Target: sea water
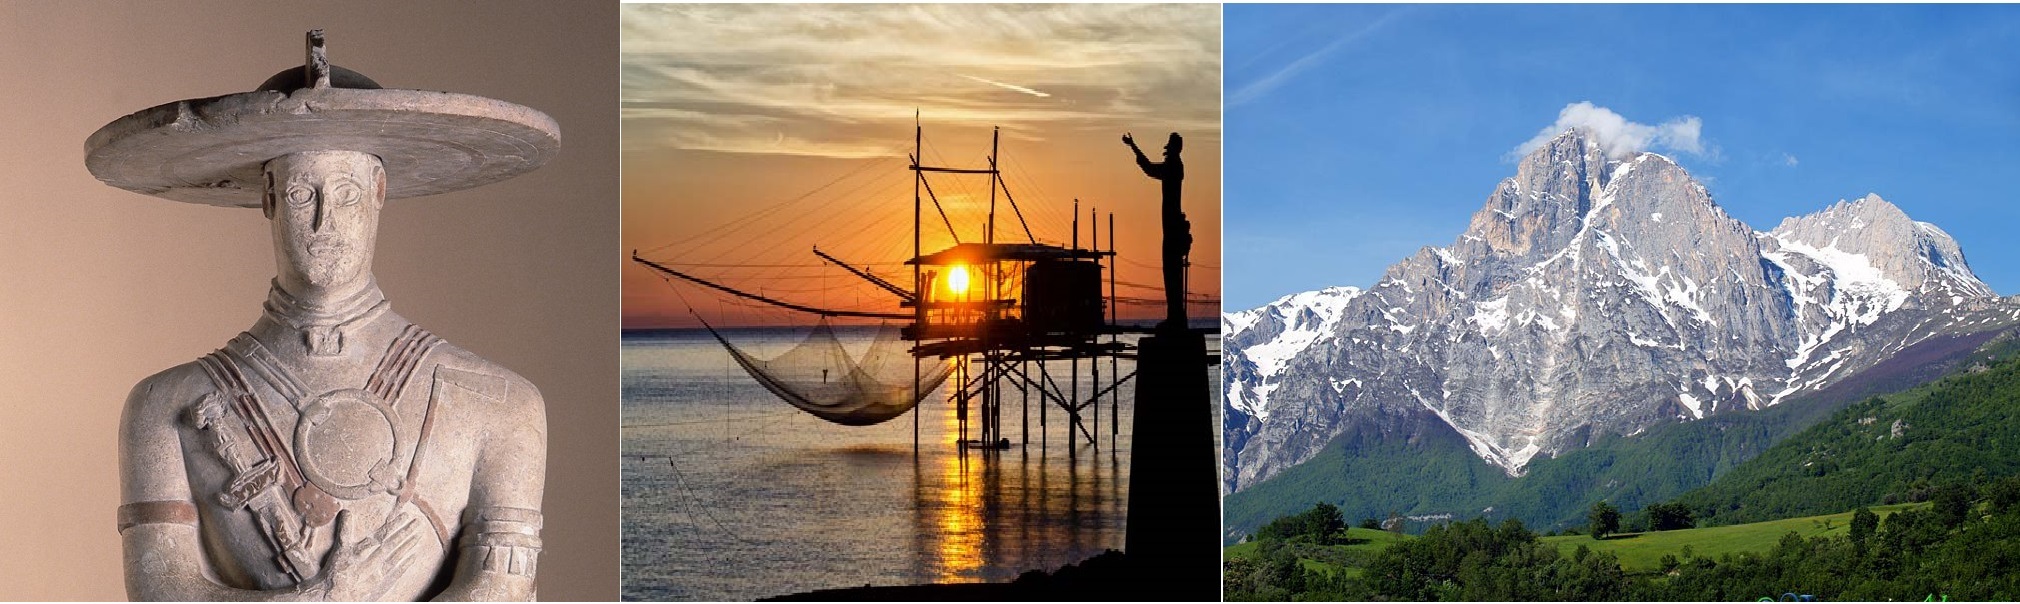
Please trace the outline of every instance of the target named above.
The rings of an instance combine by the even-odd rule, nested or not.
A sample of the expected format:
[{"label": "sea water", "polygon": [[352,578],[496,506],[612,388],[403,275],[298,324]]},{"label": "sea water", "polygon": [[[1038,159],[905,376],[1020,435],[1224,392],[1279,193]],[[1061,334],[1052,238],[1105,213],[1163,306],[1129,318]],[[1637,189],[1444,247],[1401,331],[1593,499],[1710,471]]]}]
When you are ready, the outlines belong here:
[{"label": "sea water", "polygon": [[[1097,425],[1092,409],[1083,412],[1083,434],[1058,407],[1046,407],[1042,430],[1036,394],[1027,410],[1015,388],[1006,389],[1002,434],[1013,446],[1000,452],[958,447],[959,422],[946,385],[917,408],[917,448],[912,413],[876,426],[853,427],[830,424],[780,401],[750,378],[705,330],[625,331],[622,341],[622,596],[628,600],[745,600],[828,588],[951,582],[1005,582],[1028,570],[1052,570],[1124,545],[1133,382],[1116,389],[1119,402],[1103,396]],[[778,354],[804,336],[805,329],[728,331],[731,341],[760,359]],[[869,346],[874,330],[837,329],[845,346],[858,355]],[[1052,361],[1045,368],[1062,385],[1071,371],[1070,362]],[[1091,362],[1081,361],[1082,399],[1091,394]],[[1112,381],[1117,366],[1099,361],[1103,386]],[[969,439],[977,437],[979,409],[972,411]],[[1118,367],[1126,375],[1133,365],[1124,359]]]}]

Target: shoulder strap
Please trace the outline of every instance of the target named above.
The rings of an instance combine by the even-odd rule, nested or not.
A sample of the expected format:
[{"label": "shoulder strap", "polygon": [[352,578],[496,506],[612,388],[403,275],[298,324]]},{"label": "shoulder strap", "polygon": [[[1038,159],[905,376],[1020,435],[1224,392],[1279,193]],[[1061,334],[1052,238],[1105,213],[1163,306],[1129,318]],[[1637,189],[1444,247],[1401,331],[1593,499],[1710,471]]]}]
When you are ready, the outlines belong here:
[{"label": "shoulder strap", "polygon": [[293,407],[299,409],[309,394],[300,379],[287,369],[274,354],[249,333],[242,333],[230,341],[219,353],[225,356],[236,365],[250,368],[252,372],[278,392]]},{"label": "shoulder strap", "polygon": [[295,467],[285,439],[281,438],[252,390],[240,368],[224,350],[200,358],[199,363],[206,371],[218,390],[226,396],[228,410],[243,422],[261,456],[282,464],[284,477],[290,483],[299,484],[303,482],[299,469]]},{"label": "shoulder strap", "polygon": [[[441,339],[417,325],[410,324],[390,346],[367,381],[366,390],[397,409],[400,397],[413,374],[418,370],[426,356],[442,343]],[[430,524],[440,544],[446,547],[449,541],[449,529],[438,513],[418,491],[417,483],[424,453],[430,440],[435,421],[435,398],[432,393],[423,411],[421,427],[408,460],[408,469],[397,494],[395,506],[412,502]]]},{"label": "shoulder strap", "polygon": [[[198,362],[220,394],[208,396],[196,411],[201,422],[198,427],[218,434],[215,451],[233,469],[235,476],[220,497],[220,503],[234,509],[242,507],[250,511],[268,544],[276,552],[272,560],[297,583],[318,574],[319,558],[309,553],[308,527],[297,512],[293,495],[306,483],[282,439],[278,435],[231,356],[219,351],[200,358]],[[231,456],[231,428],[215,422],[228,419],[243,430],[255,454],[249,465]]]},{"label": "shoulder strap", "polygon": [[409,324],[387,349],[367,381],[366,389],[390,405],[397,405],[399,398],[411,376],[419,367],[424,357],[443,341],[439,338],[418,325]]}]

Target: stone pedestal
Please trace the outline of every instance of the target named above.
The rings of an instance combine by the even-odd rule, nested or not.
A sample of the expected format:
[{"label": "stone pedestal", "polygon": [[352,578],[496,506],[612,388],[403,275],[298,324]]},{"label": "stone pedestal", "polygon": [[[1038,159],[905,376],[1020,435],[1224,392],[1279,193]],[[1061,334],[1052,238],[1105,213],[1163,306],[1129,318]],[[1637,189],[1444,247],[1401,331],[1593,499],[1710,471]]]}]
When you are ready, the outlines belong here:
[{"label": "stone pedestal", "polygon": [[1125,551],[1145,588],[1166,598],[1184,600],[1218,600],[1220,587],[1220,514],[1212,408],[1207,355],[1203,335],[1181,329],[1160,329],[1159,333],[1140,341],[1131,451]]}]

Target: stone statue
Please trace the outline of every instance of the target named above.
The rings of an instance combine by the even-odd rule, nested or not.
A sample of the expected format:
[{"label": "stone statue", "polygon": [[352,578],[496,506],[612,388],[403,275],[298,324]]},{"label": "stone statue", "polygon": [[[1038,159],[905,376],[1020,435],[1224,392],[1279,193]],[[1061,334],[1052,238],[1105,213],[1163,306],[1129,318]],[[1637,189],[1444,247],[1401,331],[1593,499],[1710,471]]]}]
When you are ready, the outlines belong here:
[{"label": "stone statue", "polygon": [[536,169],[559,149],[558,126],[533,109],[476,96],[383,88],[358,73],[327,64],[320,31],[310,32],[308,66],[282,72],[253,92],[165,104],[111,122],[88,139],[86,166],[109,186],[181,201],[261,209],[270,221],[278,272],[259,320],[216,352],[144,379],[125,404],[121,430],[122,505],[117,508],[128,594],[145,600],[531,600],[536,593],[546,441],[544,404],[536,388],[521,377],[431,334],[392,311],[371,272],[378,221],[384,201],[478,186]]}]

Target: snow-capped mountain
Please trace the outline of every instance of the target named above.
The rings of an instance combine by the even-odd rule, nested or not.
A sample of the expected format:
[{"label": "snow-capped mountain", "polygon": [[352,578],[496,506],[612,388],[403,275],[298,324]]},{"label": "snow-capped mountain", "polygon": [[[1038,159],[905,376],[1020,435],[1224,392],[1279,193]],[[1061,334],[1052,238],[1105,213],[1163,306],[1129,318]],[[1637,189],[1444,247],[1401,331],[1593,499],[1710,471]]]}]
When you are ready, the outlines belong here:
[{"label": "snow-capped mountain", "polygon": [[1259,386],[1254,399],[1244,398],[1251,392],[1230,390],[1227,404],[1252,417],[1267,418],[1268,408],[1257,403],[1266,400],[1286,365],[1313,343],[1335,331],[1346,307],[1362,291],[1353,287],[1334,287],[1316,291],[1293,294],[1262,308],[1225,314],[1222,319],[1222,334],[1227,338],[1246,333],[1250,340],[1260,342],[1242,352],[1249,363],[1239,366],[1237,371],[1250,369]]},{"label": "snow-capped mountain", "polygon": [[1972,274],[1956,242],[1936,226],[1915,221],[1874,194],[1759,232],[1725,213],[1682,167],[1652,152],[1613,159],[1583,130],[1565,132],[1520,160],[1516,175],[1500,183],[1456,243],[1425,249],[1393,266],[1368,290],[1340,287],[1288,296],[1267,306],[1223,315],[1227,489],[1236,491],[1307,459],[1341,434],[1409,434],[1435,422],[1449,425],[1487,462],[1517,476],[1532,460],[1589,444],[1607,434],[1635,435],[1656,424],[1762,408],[1850,375],[1934,334],[1999,327],[2020,320],[2020,304],[1999,298]]}]

